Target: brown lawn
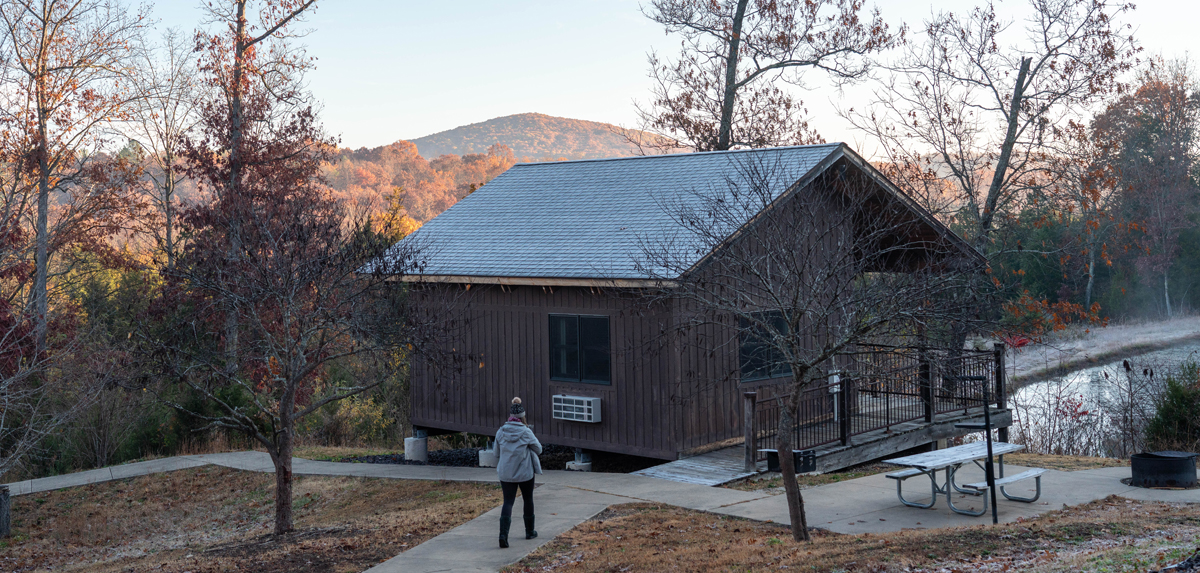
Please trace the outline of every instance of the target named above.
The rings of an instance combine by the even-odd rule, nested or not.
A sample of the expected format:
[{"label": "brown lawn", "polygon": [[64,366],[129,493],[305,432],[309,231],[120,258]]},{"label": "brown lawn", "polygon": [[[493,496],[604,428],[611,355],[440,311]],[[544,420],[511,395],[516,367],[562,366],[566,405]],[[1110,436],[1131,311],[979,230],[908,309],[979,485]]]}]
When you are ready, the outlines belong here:
[{"label": "brown lawn", "polygon": [[0,542],[0,571],[121,571],[211,572],[235,570],[272,571],[361,571],[469,520],[500,504],[499,487],[487,484],[298,476],[294,500],[296,532],[282,537],[270,536],[273,512],[273,475],[210,466],[13,498],[13,537]]},{"label": "brown lawn", "polygon": [[937,530],[910,530],[888,534],[843,535],[817,531],[811,544],[793,542],[787,527],[665,506],[634,504],[613,507],[555,540],[505,571],[510,573],[541,571],[567,572],[754,571],[972,572],[977,571],[1145,571],[1182,560],[1200,545],[1200,504],[1140,503],[1114,497],[1013,524]]}]

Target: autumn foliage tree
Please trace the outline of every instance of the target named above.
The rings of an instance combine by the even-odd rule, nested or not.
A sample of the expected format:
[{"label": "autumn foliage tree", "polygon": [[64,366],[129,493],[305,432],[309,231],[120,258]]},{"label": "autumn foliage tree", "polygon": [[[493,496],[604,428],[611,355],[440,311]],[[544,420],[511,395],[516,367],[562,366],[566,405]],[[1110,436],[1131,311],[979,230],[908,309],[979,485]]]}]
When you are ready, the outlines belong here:
[{"label": "autumn foliage tree", "polygon": [[[28,298],[39,348],[46,348],[49,303],[49,275],[54,247],[69,243],[52,236],[52,203],[92,201],[93,194],[77,192],[94,176],[103,176],[109,168],[97,167],[97,152],[104,140],[101,129],[122,118],[133,100],[127,83],[133,63],[134,46],[144,27],[144,15],[129,12],[124,4],[115,0],[14,0],[0,3],[0,51],[3,55],[0,96],[4,98],[6,143],[19,147],[19,163],[14,164],[28,180],[36,206],[34,226],[35,274]],[[113,196],[96,198],[102,202],[113,201]],[[82,205],[84,211],[102,207]]]},{"label": "autumn foliage tree", "polygon": [[[275,33],[282,33],[312,2],[267,2],[260,8],[261,34],[245,21],[247,1],[238,1],[228,13],[214,8],[213,15],[228,24],[226,32],[197,38],[204,55],[201,68],[214,88],[215,97],[201,106],[195,135],[186,139],[181,153],[189,175],[211,194],[213,200],[186,209],[181,221],[191,239],[174,269],[168,269],[170,304],[187,309],[155,352],[166,371],[192,389],[210,409],[201,411],[177,402],[171,405],[207,422],[206,427],[239,431],[266,449],[275,467],[275,533],[292,531],[292,452],[298,421],[328,404],[376,387],[383,379],[347,380],[329,377],[329,365],[350,358],[389,357],[417,322],[403,315],[405,291],[391,288],[384,277],[409,271],[417,250],[393,249],[389,264],[364,273],[361,266],[378,257],[388,245],[370,238],[389,234],[364,230],[365,222],[332,196],[321,173],[335,146],[323,133],[298,81],[308,60],[278,43],[269,50],[257,49]],[[285,68],[292,74],[284,79],[276,75]]]},{"label": "autumn foliage tree", "polygon": [[[215,413],[198,412],[176,402],[175,407],[207,421],[207,427],[239,431],[266,449],[275,467],[275,533],[292,530],[292,465],[293,442],[298,421],[329,403],[372,389],[382,380],[331,380],[328,365],[350,358],[378,354],[394,347],[401,337],[391,334],[407,325],[401,315],[380,319],[370,310],[396,307],[387,303],[394,295],[381,276],[358,274],[359,266],[381,254],[385,244],[355,240],[355,228],[344,206],[330,196],[319,175],[323,149],[313,114],[304,110],[270,132],[248,130],[241,140],[247,145],[245,181],[238,196],[225,195],[213,203],[187,210],[183,225],[194,236],[172,275],[185,291],[179,294],[190,308],[168,349],[172,359],[168,367],[215,409]],[[193,155],[188,160],[206,185],[229,174],[228,156]],[[229,312],[235,313],[239,334],[238,359],[231,366],[219,344]],[[263,101],[247,97],[244,116],[253,120],[261,117]],[[206,117],[204,131],[224,127],[225,114]],[[231,255],[229,245],[236,242],[239,250]]]},{"label": "autumn foliage tree", "polygon": [[[211,3],[207,5],[209,20],[221,30],[212,34],[201,32],[196,35],[196,51],[203,54],[200,70],[216,95],[201,109],[205,124],[201,143],[189,142],[185,154],[195,165],[204,165],[200,156],[210,153],[224,154],[223,173],[217,176],[192,173],[193,178],[206,179],[218,204],[237,205],[242,196],[252,192],[245,188],[254,175],[246,171],[254,167],[248,158],[260,152],[246,138],[254,130],[268,130],[289,122],[288,114],[305,109],[307,96],[302,88],[302,74],[311,67],[311,59],[288,43],[298,35],[294,27],[316,0],[235,0],[228,3]],[[226,314],[226,326],[223,338],[228,366],[231,372],[236,370],[239,347],[237,314],[232,308]],[[229,256],[235,259],[241,256],[241,234],[236,230],[244,221],[235,215],[226,220],[234,229],[227,235]],[[270,138],[260,136],[252,142],[260,145],[270,144]],[[260,117],[251,117],[246,114],[252,106]]]},{"label": "autumn foliage tree", "polygon": [[1178,254],[1180,233],[1194,226],[1200,192],[1194,179],[1200,121],[1200,94],[1184,62],[1166,62],[1158,58],[1139,74],[1136,89],[1112,103],[1092,122],[1096,137],[1105,142],[1105,160],[1117,170],[1123,190],[1128,217],[1139,224],[1142,231],[1138,267],[1161,285],[1160,298],[1165,316],[1173,316],[1170,283],[1170,271]]},{"label": "autumn foliage tree", "polygon": [[[210,326],[217,320],[222,326],[218,332],[197,331],[196,338],[220,342],[221,358],[185,352],[189,363],[200,364],[204,375],[182,378],[224,412],[209,423],[243,432],[266,446],[276,467],[276,533],[291,531],[291,452],[297,404],[312,395],[301,386],[316,374],[304,361],[327,352],[324,339],[318,334],[316,355],[304,344],[281,357],[270,343],[284,336],[313,337],[311,330],[290,320],[318,286],[319,277],[297,275],[287,264],[301,265],[331,240],[339,239],[341,222],[322,196],[319,164],[330,144],[320,132],[312,108],[303,104],[299,81],[309,62],[303,53],[288,49],[289,26],[313,2],[269,1],[261,4],[256,15],[249,0],[209,5],[209,15],[220,31],[212,34],[197,33],[196,50],[202,54],[201,70],[215,95],[201,106],[198,134],[185,140],[182,152],[188,174],[210,192],[213,200],[186,213],[184,223],[198,239],[186,253],[187,264],[175,272],[187,290],[201,298]],[[251,408],[220,396],[219,387],[234,383],[252,397]],[[242,343],[243,329],[252,337],[247,346]],[[196,367],[179,366],[189,372]]]},{"label": "autumn foliage tree", "polygon": [[897,39],[876,11],[866,16],[862,0],[655,0],[644,10],[647,16],[681,38],[681,53],[674,61],[650,54],[650,74],[654,84],[650,106],[638,108],[641,130],[664,136],[661,140],[635,140],[645,148],[669,150],[682,147],[703,151],[809,143],[818,139],[804,121],[802,103],[775,82],[781,80],[802,86],[803,70],[820,70],[842,81],[862,77],[868,69],[867,56],[893,46]]},{"label": "autumn foliage tree", "polygon": [[1093,305],[1097,274],[1101,265],[1112,266],[1113,254],[1120,251],[1129,244],[1130,233],[1135,227],[1126,217],[1122,202],[1126,196],[1122,188],[1119,168],[1110,159],[1112,145],[1094,130],[1079,122],[1072,121],[1065,127],[1053,154],[1047,162],[1046,185],[1058,219],[1047,223],[1058,224],[1070,229],[1072,244],[1062,256],[1063,261],[1077,257],[1081,273],[1085,278],[1083,305],[1089,309]]}]

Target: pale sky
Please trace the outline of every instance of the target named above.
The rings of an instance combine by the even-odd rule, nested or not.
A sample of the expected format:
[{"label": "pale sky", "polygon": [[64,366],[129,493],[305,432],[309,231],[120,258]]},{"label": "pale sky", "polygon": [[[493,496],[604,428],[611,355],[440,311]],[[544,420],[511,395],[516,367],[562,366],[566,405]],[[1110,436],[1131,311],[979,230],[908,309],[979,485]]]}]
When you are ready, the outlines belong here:
[{"label": "pale sky", "polygon": [[[375,147],[501,116],[526,112],[635,126],[633,102],[649,99],[646,54],[653,48],[668,56],[677,53],[678,41],[640,13],[638,0],[456,0],[435,2],[387,0],[322,0],[305,25],[313,31],[304,41],[318,66],[309,76],[310,89],[323,106],[322,119],[328,132],[341,137],[343,147]],[[1194,29],[1200,15],[1197,3],[1166,0],[1140,0],[1128,19],[1147,54],[1161,54],[1169,58],[1196,51]],[[839,95],[818,72],[807,75],[810,91],[797,93],[811,113],[810,122],[826,140],[854,142],[862,138],[834,114],[834,103],[863,105],[868,88],[859,86]],[[964,9],[973,3],[961,0],[890,0],[878,3],[889,22],[907,21],[914,29],[934,11]],[[161,27],[178,27],[190,33],[201,19],[198,0],[160,0],[153,12]],[[1028,2],[1011,0],[998,2],[1000,12],[1018,20]]]}]

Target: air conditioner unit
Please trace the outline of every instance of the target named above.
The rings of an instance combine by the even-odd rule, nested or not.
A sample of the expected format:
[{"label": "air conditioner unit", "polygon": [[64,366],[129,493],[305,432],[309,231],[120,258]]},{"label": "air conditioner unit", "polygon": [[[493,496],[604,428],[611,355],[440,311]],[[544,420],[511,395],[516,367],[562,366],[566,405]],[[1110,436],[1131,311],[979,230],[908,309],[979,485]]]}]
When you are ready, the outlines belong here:
[{"label": "air conditioner unit", "polygon": [[597,397],[585,397],[561,395],[553,395],[552,419],[596,423],[601,422],[601,399]]}]

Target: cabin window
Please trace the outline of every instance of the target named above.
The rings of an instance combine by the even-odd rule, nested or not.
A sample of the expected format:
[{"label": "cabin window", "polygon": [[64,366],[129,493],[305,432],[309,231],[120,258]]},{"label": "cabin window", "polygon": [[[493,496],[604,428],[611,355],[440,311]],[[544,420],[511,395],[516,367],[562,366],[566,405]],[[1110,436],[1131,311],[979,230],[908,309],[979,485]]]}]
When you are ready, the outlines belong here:
[{"label": "cabin window", "polygon": [[[782,354],[770,341],[771,333],[786,333],[789,327],[781,311],[770,311],[754,315],[755,323],[743,317],[739,321],[740,333],[739,356],[741,378],[743,382],[791,375],[790,367],[784,360]],[[758,321],[770,324],[769,330]]]},{"label": "cabin window", "polygon": [[611,384],[611,366],[609,316],[549,315],[550,351],[550,372],[552,380],[601,384]]}]

